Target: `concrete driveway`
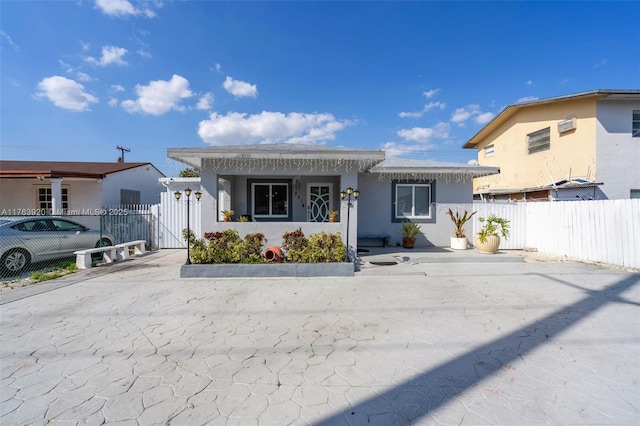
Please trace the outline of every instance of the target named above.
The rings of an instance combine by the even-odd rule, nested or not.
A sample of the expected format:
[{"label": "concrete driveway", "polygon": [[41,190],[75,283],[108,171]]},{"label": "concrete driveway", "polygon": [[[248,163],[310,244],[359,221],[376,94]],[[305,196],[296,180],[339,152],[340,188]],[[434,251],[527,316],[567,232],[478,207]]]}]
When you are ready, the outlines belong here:
[{"label": "concrete driveway", "polygon": [[403,424],[472,425],[577,424],[636,425],[640,423],[640,274],[580,263],[532,261],[511,253],[492,256],[447,252],[425,253],[401,251],[372,251],[363,258],[368,261],[355,278],[291,279],[179,279],[179,266],[185,259],[185,251],[162,251],[117,265],[97,268],[1,295],[1,425],[88,424],[151,425],[250,424],[279,425],[392,425]]}]

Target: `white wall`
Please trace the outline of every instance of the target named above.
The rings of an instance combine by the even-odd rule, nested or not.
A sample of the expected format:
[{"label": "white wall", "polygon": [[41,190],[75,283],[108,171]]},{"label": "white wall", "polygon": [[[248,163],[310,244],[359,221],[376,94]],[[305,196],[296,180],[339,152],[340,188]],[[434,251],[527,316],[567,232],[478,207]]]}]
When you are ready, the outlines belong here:
[{"label": "white wall", "polygon": [[140,191],[140,204],[157,204],[160,200],[160,193],[166,190],[164,186],[158,181],[163,175],[151,165],[146,165],[108,175],[102,180],[103,206],[113,206],[121,204],[121,189]]},{"label": "white wall", "polygon": [[640,138],[631,138],[632,118],[632,110],[640,110],[640,100],[610,100],[604,99],[597,102],[596,151],[596,180],[605,183],[599,189],[610,199],[630,199],[630,189],[640,189]]},{"label": "white wall", "polygon": [[[38,188],[44,187],[48,189],[51,185],[48,179],[39,180],[37,179],[0,179],[0,214],[3,210],[20,209],[37,209],[38,205],[37,194]],[[100,181],[95,180],[62,179],[62,188],[68,189],[69,201],[69,209],[82,211],[83,209],[87,210],[98,209],[103,206],[101,196],[100,185]]]},{"label": "white wall", "polygon": [[[362,236],[373,235],[387,235],[391,237],[389,241],[390,245],[400,244],[402,240],[400,233],[401,223],[392,221],[392,210],[393,206],[392,193],[392,182],[388,179],[379,180],[377,175],[369,174],[361,174],[359,181],[361,195],[358,201],[358,224],[359,230],[358,235]],[[432,206],[435,219],[429,223],[421,223],[421,231],[423,235],[417,238],[415,247],[438,246],[448,246],[450,242],[451,230],[448,225],[452,225],[449,217],[444,212],[437,208],[437,203],[469,203],[473,202],[472,184],[471,180],[464,181],[450,180],[452,181],[438,180],[435,184],[435,198]],[[447,226],[442,226],[443,222]]]}]

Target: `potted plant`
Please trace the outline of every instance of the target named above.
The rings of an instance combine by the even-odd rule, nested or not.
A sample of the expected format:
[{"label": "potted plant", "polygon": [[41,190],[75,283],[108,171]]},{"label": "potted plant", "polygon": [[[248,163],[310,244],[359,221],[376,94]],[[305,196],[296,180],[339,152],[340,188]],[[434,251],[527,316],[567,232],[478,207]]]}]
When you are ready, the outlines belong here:
[{"label": "potted plant", "polygon": [[226,222],[230,222],[231,221],[234,214],[234,211],[232,210],[222,210],[221,212],[224,218],[225,223]]},{"label": "potted plant", "polygon": [[420,225],[414,222],[408,221],[402,223],[402,227],[399,231],[402,236],[403,242],[403,247],[410,249],[414,248],[415,240],[417,236],[421,234],[420,229]]},{"label": "potted plant", "polygon": [[510,221],[506,219],[496,216],[495,214],[491,214],[488,218],[479,217],[479,221],[482,223],[482,227],[479,232],[474,235],[474,243],[479,253],[488,254],[492,254],[496,253],[500,244],[500,235],[506,240],[509,235]]},{"label": "potted plant", "polygon": [[477,213],[476,211],[469,213],[466,209],[462,215],[458,211],[454,214],[450,208],[447,213],[450,217],[454,224],[454,234],[451,238],[451,249],[461,249],[466,250],[468,247],[468,240],[465,231],[464,226],[467,221],[471,219],[471,217]]},{"label": "potted plant", "polygon": [[329,222],[336,222],[336,219],[339,212],[335,210],[332,210],[328,212],[329,220]]}]

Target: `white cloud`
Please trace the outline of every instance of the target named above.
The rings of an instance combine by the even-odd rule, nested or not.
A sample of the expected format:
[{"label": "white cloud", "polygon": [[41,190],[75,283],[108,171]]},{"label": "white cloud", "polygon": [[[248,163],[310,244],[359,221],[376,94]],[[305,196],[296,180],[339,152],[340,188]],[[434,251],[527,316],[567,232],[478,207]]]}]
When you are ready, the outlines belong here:
[{"label": "white cloud", "polygon": [[436,95],[441,89],[432,89],[422,93],[424,96],[429,99]]},{"label": "white cloud", "polygon": [[423,113],[421,112],[400,112],[398,115],[402,118],[418,118],[423,116]]},{"label": "white cloud", "polygon": [[253,115],[231,112],[224,115],[213,112],[208,120],[204,120],[199,123],[198,133],[202,140],[211,145],[266,143],[300,143],[304,144],[319,143],[335,139],[335,133],[354,123],[348,120],[338,120],[331,114],[284,113],[263,111],[262,113]]},{"label": "white cloud", "polygon": [[414,144],[401,144],[394,142],[387,142],[381,145],[381,149],[385,152],[385,156],[388,158],[392,158],[401,156],[409,154],[414,154],[418,153],[422,154],[429,150],[434,148],[435,145],[426,143]]},{"label": "white cloud", "polygon": [[90,63],[101,66],[106,66],[111,64],[120,65],[124,65],[128,64],[121,58],[127,53],[127,49],[119,47],[113,46],[102,46],[102,55],[99,60],[95,58],[91,57],[86,57],[85,60]]},{"label": "white cloud", "polygon": [[152,18],[156,16],[155,12],[148,8],[136,8],[127,0],[95,0],[96,8],[108,16],[125,18],[132,16],[144,16],[148,18]]},{"label": "white cloud", "polygon": [[215,65],[215,69],[216,71],[221,73],[222,72],[222,68],[221,64],[217,63]]},{"label": "white cloud", "polygon": [[527,80],[525,84],[529,86],[533,85],[533,81],[531,80]]},{"label": "white cloud", "polygon": [[113,108],[117,106],[119,102],[118,99],[114,98],[115,97],[110,97],[108,103],[109,106]]},{"label": "white cloud", "polygon": [[437,107],[438,108],[442,110],[446,108],[446,104],[438,101],[436,102],[431,102],[425,105],[423,109],[423,113],[424,111],[425,113],[432,109]]},{"label": "white cloud", "polygon": [[90,50],[91,46],[91,44],[90,43],[82,42],[81,40],[80,44],[82,48],[83,51],[87,51]]},{"label": "white cloud", "polygon": [[111,89],[116,92],[121,92],[125,91],[125,89],[122,85],[114,84],[112,86],[111,84]]},{"label": "white cloud", "polygon": [[242,97],[249,97],[256,98],[258,93],[257,89],[257,85],[252,85],[249,83],[237,80],[227,76],[223,84],[224,89],[235,97],[237,98]]},{"label": "white cloud", "polygon": [[153,58],[152,57],[151,53],[141,48],[137,50],[138,55],[139,55],[142,57],[149,59]]},{"label": "white cloud", "polygon": [[91,103],[99,103],[98,98],[84,91],[84,86],[70,79],[60,76],[54,76],[45,78],[39,82],[37,86],[40,91],[35,95],[38,97],[44,97],[53,102],[55,106],[74,111],[88,111]]},{"label": "white cloud", "polygon": [[78,72],[76,75],[78,79],[79,80],[85,82],[93,81],[94,80],[91,76],[86,73],[82,72]]},{"label": "white cloud", "polygon": [[20,47],[14,43],[11,37],[7,34],[4,31],[0,30],[0,37],[5,40],[14,51],[18,53],[20,52]]},{"label": "white cloud", "polygon": [[484,112],[486,113],[481,113],[475,116],[474,121],[478,124],[485,124],[491,121],[495,116],[495,114],[491,112]]},{"label": "white cloud", "polygon": [[412,141],[420,143],[426,143],[434,138],[445,139],[449,137],[450,126],[448,123],[440,122],[431,128],[420,127],[416,127],[409,129],[403,129],[397,132],[397,135],[408,141]]},{"label": "white cloud", "polygon": [[472,116],[480,113],[478,105],[469,105],[463,108],[456,108],[452,115],[450,120],[455,123],[462,123],[469,119]]},{"label": "white cloud", "polygon": [[210,110],[214,102],[214,95],[211,93],[207,93],[201,97],[198,102],[196,106],[196,109],[201,110]]},{"label": "white cloud", "polygon": [[534,96],[528,96],[520,98],[515,102],[517,103],[533,101],[539,99],[538,97]]},{"label": "white cloud", "polygon": [[125,100],[120,104],[128,113],[142,112],[154,115],[162,115],[172,110],[183,111],[184,107],[180,105],[180,100],[194,96],[189,89],[189,81],[183,77],[178,75],[173,75],[170,81],[159,80],[150,82],[148,86],[136,85],[136,92],[139,97],[135,100]]}]

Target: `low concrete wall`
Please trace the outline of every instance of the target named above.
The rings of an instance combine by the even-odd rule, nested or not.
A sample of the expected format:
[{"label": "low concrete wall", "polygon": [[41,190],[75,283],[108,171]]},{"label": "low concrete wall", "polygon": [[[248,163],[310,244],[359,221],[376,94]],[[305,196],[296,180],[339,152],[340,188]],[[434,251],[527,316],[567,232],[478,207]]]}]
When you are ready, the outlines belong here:
[{"label": "low concrete wall", "polygon": [[311,264],[297,263],[242,264],[200,264],[182,265],[180,273],[180,278],[227,278],[250,277],[353,277],[355,273],[354,263],[344,263],[315,263]]}]

